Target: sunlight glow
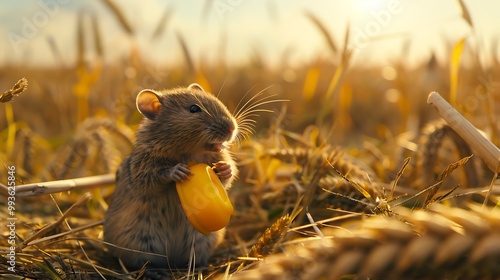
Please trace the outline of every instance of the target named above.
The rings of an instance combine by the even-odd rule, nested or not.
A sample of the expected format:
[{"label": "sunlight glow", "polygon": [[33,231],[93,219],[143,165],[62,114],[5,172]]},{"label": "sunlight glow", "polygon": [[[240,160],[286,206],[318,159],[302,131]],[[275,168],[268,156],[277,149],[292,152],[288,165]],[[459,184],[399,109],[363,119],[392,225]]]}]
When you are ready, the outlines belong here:
[{"label": "sunlight glow", "polygon": [[374,20],[380,24],[384,27],[390,23],[393,17],[398,15],[402,10],[402,6],[399,0],[353,0],[351,3],[351,16],[354,23],[362,23],[366,24],[370,21]]},{"label": "sunlight glow", "polygon": [[374,9],[378,9],[383,8],[386,4],[387,0],[354,0],[356,1],[352,1],[353,7],[361,12],[368,12]]},{"label": "sunlight glow", "polygon": [[400,0],[353,0],[351,3],[351,13],[354,18],[361,19],[372,18],[374,13],[379,13],[382,11],[386,10],[390,7],[396,7],[401,6]]}]

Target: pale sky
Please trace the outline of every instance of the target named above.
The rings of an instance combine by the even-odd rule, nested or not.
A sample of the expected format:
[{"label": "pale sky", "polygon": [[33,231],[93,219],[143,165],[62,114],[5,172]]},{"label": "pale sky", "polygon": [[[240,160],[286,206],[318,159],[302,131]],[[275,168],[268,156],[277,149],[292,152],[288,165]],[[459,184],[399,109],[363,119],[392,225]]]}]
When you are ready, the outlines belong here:
[{"label": "pale sky", "polygon": [[[162,64],[182,62],[181,50],[176,34],[182,34],[195,60],[214,61],[220,57],[221,46],[225,46],[225,59],[232,63],[244,63],[258,52],[270,66],[282,61],[285,52],[289,62],[296,63],[320,56],[324,58],[332,57],[323,36],[305,15],[306,11],[312,13],[324,23],[341,49],[348,24],[351,31],[350,47],[356,48],[355,62],[364,64],[372,62],[386,64],[401,58],[404,43],[410,43],[409,55],[403,58],[410,64],[427,58],[434,52],[443,60],[448,53],[447,48],[453,43],[468,35],[468,47],[478,46],[482,57],[485,61],[491,58],[493,43],[500,38],[500,0],[464,0],[470,11],[474,30],[462,18],[458,0],[315,0],[310,1],[288,0],[213,0],[207,19],[202,17],[205,0],[182,1],[178,0],[115,1],[135,31],[134,37],[130,38],[120,27],[108,9],[98,0],[24,0],[12,1],[0,1],[0,65],[14,63],[56,65],[60,63],[50,50],[48,41],[53,40],[60,51],[66,67],[72,64],[76,56],[77,13],[83,13],[87,17],[85,28],[91,31],[90,16],[97,15],[103,37],[106,59],[110,61],[127,56],[133,43],[139,45],[142,55],[153,63]],[[172,15],[162,36],[157,40],[150,39],[162,15],[169,8]]]}]

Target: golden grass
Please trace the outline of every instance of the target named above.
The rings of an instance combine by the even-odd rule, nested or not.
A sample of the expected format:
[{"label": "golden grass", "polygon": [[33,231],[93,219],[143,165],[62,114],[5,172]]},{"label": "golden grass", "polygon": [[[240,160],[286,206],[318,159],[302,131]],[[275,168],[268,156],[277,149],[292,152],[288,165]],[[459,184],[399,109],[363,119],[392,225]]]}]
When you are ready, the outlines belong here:
[{"label": "golden grass", "polygon": [[[450,48],[449,63],[440,66],[434,58],[413,69],[397,63],[398,79],[384,80],[379,67],[356,67],[352,65],[348,31],[341,47],[316,15],[306,12],[307,17],[323,36],[333,56],[327,59],[319,57],[294,67],[284,65],[279,69],[270,69],[257,53],[249,64],[228,67],[223,60],[213,66],[194,61],[184,34],[176,34],[187,63],[153,68],[141,59],[135,44],[127,58],[112,65],[102,63],[107,50],[103,50],[98,18],[92,17],[92,30],[85,29],[81,16],[78,26],[78,62],[71,72],[64,66],[53,69],[35,69],[27,67],[2,68],[1,84],[10,84],[23,75],[30,79],[30,92],[2,105],[6,114],[0,114],[0,123],[6,123],[0,134],[0,159],[5,167],[0,174],[0,184],[8,181],[7,165],[15,165],[17,185],[46,182],[32,188],[46,191],[57,184],[49,181],[114,173],[120,162],[130,151],[141,116],[136,111],[134,101],[137,91],[153,80],[159,89],[197,82],[216,93],[231,110],[250,100],[264,87],[264,97],[258,96],[258,102],[268,102],[267,95],[291,102],[265,104],[265,111],[275,112],[256,117],[256,127],[244,126],[245,130],[255,132],[232,149],[241,169],[240,178],[230,192],[235,211],[228,227],[224,242],[215,252],[208,267],[195,272],[183,270],[171,272],[174,279],[265,279],[296,277],[303,279],[406,278],[490,278],[500,273],[495,261],[500,257],[498,207],[500,191],[495,184],[496,178],[476,156],[468,158],[474,151],[447,125],[428,121],[437,118],[424,102],[430,90],[448,93],[458,107],[474,96],[478,86],[485,90],[487,99],[478,101],[478,109],[473,111],[462,105],[461,112],[480,129],[496,128],[495,106],[499,100],[493,93],[499,85],[483,77],[499,75],[500,69],[498,62],[489,69],[462,66],[464,39]],[[76,187],[64,188],[51,195],[16,197],[16,231],[17,257],[16,276],[7,272],[8,232],[4,227],[0,233],[0,276],[15,279],[135,279],[143,276],[144,270],[128,271],[107,254],[102,239],[102,221],[112,189],[108,186],[113,175],[76,181]],[[133,35],[133,29],[115,1],[103,0],[127,34]],[[10,101],[25,89],[26,80],[22,80],[0,97],[1,102]],[[92,31],[96,61],[83,61],[87,51],[84,33]],[[166,9],[151,39],[165,34],[171,11]],[[384,96],[394,88],[401,93],[400,99],[391,101]],[[472,22],[465,6],[460,0],[465,20]],[[206,0],[204,16],[214,2]],[[7,208],[7,199],[1,199],[0,208]],[[6,220],[7,213],[0,210],[0,219]]]},{"label": "golden grass", "polygon": [[6,91],[2,94],[0,96],[0,103],[4,103],[12,101],[15,96],[17,96],[27,89],[28,82],[27,82],[26,78],[22,78],[17,82],[16,82],[12,88]]},{"label": "golden grass", "polygon": [[[267,265],[277,265],[270,270],[296,267],[293,271],[304,278],[324,275],[334,277],[352,273],[360,275],[401,275],[418,278],[417,268],[433,265],[429,256],[452,257],[438,250],[428,252],[425,259],[408,259],[393,270],[388,269],[395,258],[388,257],[393,253],[414,256],[405,252],[425,241],[427,235],[418,237],[419,232],[406,233],[408,225],[427,226],[425,221],[414,222],[404,206],[386,208],[393,213],[385,223],[393,226],[395,234],[379,227],[378,213],[383,213],[381,202],[391,204],[392,195],[402,194],[401,188],[410,192],[412,183],[406,179],[408,162],[394,170],[383,172],[395,174],[390,196],[386,198],[384,188],[390,182],[376,174],[372,168],[353,156],[368,157],[358,150],[346,150],[326,144],[318,127],[310,126],[301,134],[285,130],[275,122],[265,135],[249,137],[236,151],[241,165],[243,179],[232,191],[236,212],[229,226],[225,245],[217,251],[212,261],[213,267],[198,273],[209,278],[231,274],[235,277],[268,278]],[[94,189],[92,200],[88,194],[80,195],[78,189],[49,199],[43,197],[31,207],[25,206],[28,201],[19,199],[18,219],[35,222],[18,228],[18,243],[26,246],[18,254],[18,274],[30,278],[67,278],[92,279],[101,275],[107,278],[132,279],[142,272],[124,272],[115,260],[106,255],[100,236],[100,222],[106,209],[106,202],[110,189]],[[90,119],[83,123],[67,146],[48,168],[57,178],[74,177],[80,174],[101,174],[117,168],[109,162],[111,157],[123,158],[127,153],[116,153],[117,147],[130,147],[133,137],[128,129],[124,129],[108,120]],[[305,242],[304,252],[286,256],[278,252],[293,250],[297,237],[303,235],[327,240],[333,235],[337,241],[333,244],[327,243],[319,254],[327,258],[316,260],[317,246],[309,238]],[[340,232],[347,230],[352,231],[352,223],[372,228],[366,236],[359,236],[355,239],[343,237]],[[443,170],[439,182],[455,170],[463,168],[467,158]],[[295,223],[291,224],[295,214],[289,214],[296,205],[307,211],[298,216]],[[433,152],[440,161],[448,161],[450,156],[437,153],[440,149],[439,144]],[[441,269],[425,271],[431,276],[449,275]],[[456,275],[475,275],[470,264],[468,269],[458,271]],[[361,250],[356,246],[358,238],[363,244],[369,240],[372,245]],[[47,208],[49,215],[41,216],[35,210],[39,207]],[[439,216],[430,210],[424,213],[429,221]],[[351,223],[342,223],[344,212],[349,212]],[[486,275],[497,272],[485,262]],[[188,277],[189,272],[173,272],[176,277]],[[474,251],[482,261],[491,255]],[[449,198],[450,194],[446,190],[435,195]],[[322,267],[312,271],[311,260]],[[423,203],[433,209],[437,202]],[[393,236],[410,235],[402,241]],[[491,242],[485,231],[484,242]],[[85,199],[86,205],[74,201]],[[344,229],[330,232],[331,227]],[[421,172],[419,176],[435,176]],[[309,225],[311,218],[318,222]],[[442,134],[440,142],[448,134]],[[58,162],[63,165],[54,169]],[[466,198],[460,205],[471,200]],[[376,263],[379,259],[387,262]],[[249,260],[257,261],[257,266]],[[327,269],[332,266],[340,269]]]},{"label": "golden grass", "polygon": [[466,38],[462,38],[454,45],[451,53],[450,62],[451,63],[450,68],[450,104],[455,107],[457,102],[458,81],[458,77],[460,68],[460,64],[461,58],[466,40]]},{"label": "golden grass", "polygon": [[496,264],[500,251],[500,236],[497,232],[500,226],[499,211],[471,204],[468,209],[452,208],[437,204],[427,211],[405,209],[401,209],[396,217],[377,216],[362,218],[346,222],[336,229],[324,228],[322,237],[313,237],[300,239],[289,242],[282,253],[268,257],[255,268],[234,273],[230,279],[354,279],[361,277],[392,279],[415,279],[476,278],[492,279],[500,272]]},{"label": "golden grass", "polygon": [[129,35],[133,35],[134,32],[132,27],[129,23],[127,18],[123,12],[122,12],[120,7],[112,0],[102,0],[102,2],[110,11],[115,17],[125,32],[126,31]]}]

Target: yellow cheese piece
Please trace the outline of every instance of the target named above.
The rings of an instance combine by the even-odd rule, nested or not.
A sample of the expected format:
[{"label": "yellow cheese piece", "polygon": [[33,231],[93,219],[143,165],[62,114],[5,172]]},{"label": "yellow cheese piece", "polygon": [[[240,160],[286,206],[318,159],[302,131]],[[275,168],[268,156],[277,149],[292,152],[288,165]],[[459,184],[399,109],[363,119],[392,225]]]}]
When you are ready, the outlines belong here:
[{"label": "yellow cheese piece", "polygon": [[196,164],[189,167],[192,173],[189,180],[176,184],[177,192],[184,211],[193,227],[202,234],[207,235],[211,232],[221,229],[227,225],[233,211],[233,207],[220,180],[211,167],[206,164]]}]

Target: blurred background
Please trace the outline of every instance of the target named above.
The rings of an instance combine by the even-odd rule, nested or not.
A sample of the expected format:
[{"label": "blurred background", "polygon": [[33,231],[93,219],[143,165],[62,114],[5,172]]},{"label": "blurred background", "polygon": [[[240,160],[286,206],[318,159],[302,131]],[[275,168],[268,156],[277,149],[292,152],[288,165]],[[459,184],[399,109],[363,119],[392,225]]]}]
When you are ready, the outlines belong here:
[{"label": "blurred background", "polygon": [[[0,47],[2,64],[14,64],[56,66],[74,64],[77,58],[79,18],[85,35],[92,37],[91,21],[95,21],[100,34],[103,54],[89,49],[84,54],[85,59],[92,59],[101,54],[105,62],[115,62],[128,54],[132,46],[138,48],[140,55],[149,62],[168,64],[183,63],[181,49],[177,36],[182,35],[195,61],[240,65],[248,63],[258,53],[267,66],[280,66],[284,55],[288,62],[297,65],[313,59],[332,57],[331,52],[322,35],[307,15],[312,15],[322,22],[341,49],[347,29],[351,32],[350,44],[360,51],[353,59],[353,65],[379,64],[385,65],[404,56],[405,62],[412,66],[427,60],[431,54],[436,54],[440,61],[447,59],[448,45],[460,39],[473,35],[479,38],[471,45],[475,50],[480,44],[483,62],[487,62],[498,50],[491,52],[499,33],[500,19],[496,13],[500,8],[500,4],[493,0],[465,1],[472,22],[463,19],[460,2],[455,0],[434,1],[384,0],[316,1],[308,3],[294,0],[283,3],[279,1],[201,0],[188,2],[151,0],[139,3],[132,1],[117,1],[113,2],[69,0],[43,0],[35,3],[31,1],[6,1],[1,3],[0,22],[0,35],[6,39]],[[402,53],[405,44],[409,44],[407,53]]]},{"label": "blurred background", "polygon": [[178,1],[42,0],[38,1],[1,1],[0,6],[0,36],[5,39],[0,44],[0,84],[5,91],[21,77],[29,79],[29,89],[12,103],[4,104],[0,116],[0,133],[6,144],[2,148],[2,159],[12,158],[12,152],[21,132],[39,138],[48,153],[71,140],[88,119],[106,120],[135,130],[142,117],[135,110],[135,96],[143,88],[169,88],[197,82],[207,90],[219,95],[232,111],[241,100],[247,100],[261,91],[266,95],[291,101],[266,105],[275,114],[263,114],[258,120],[256,135],[263,133],[279,119],[279,125],[290,131],[301,132],[310,125],[316,125],[324,139],[333,144],[356,146],[368,140],[377,143],[397,143],[415,151],[416,138],[423,127],[437,116],[426,103],[428,92],[437,90],[465,115],[497,141],[497,130],[495,105],[498,101],[499,71],[500,2],[492,0],[470,1],[460,0],[433,1],[389,0],[318,1],[287,1],[201,0],[186,2]]}]

